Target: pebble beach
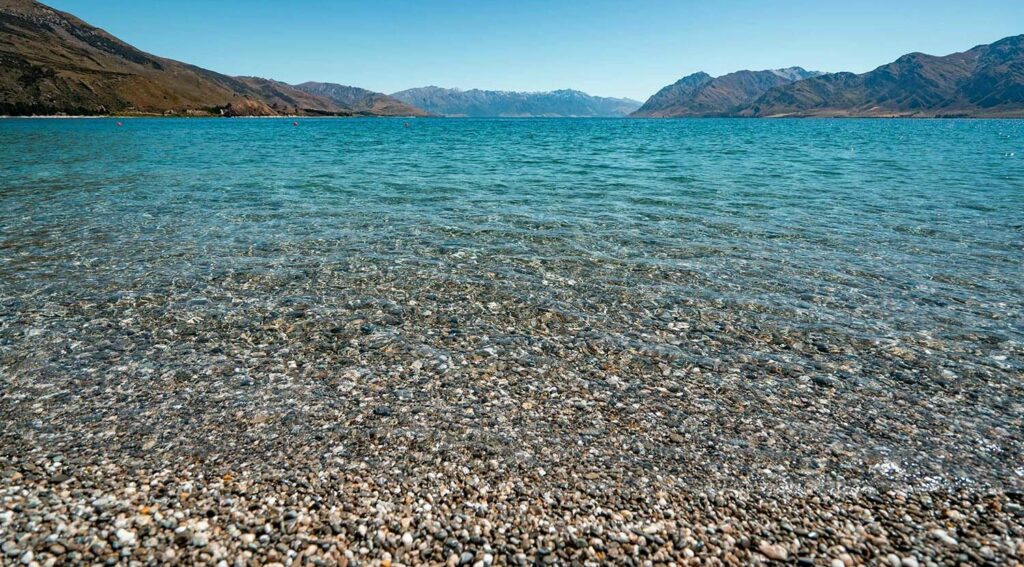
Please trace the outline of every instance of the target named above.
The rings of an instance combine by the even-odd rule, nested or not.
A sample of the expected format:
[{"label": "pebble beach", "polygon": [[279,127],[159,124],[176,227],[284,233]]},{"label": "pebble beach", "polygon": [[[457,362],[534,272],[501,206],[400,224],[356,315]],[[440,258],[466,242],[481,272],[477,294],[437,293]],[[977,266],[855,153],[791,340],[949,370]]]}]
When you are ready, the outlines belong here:
[{"label": "pebble beach", "polygon": [[[1017,565],[1024,561],[1024,293],[1021,281],[1024,168],[1005,157],[1024,134],[1014,122],[490,121],[317,120],[236,122],[138,119],[116,129],[103,120],[12,121],[1,124],[0,275],[0,564],[5,565],[575,565]],[[966,146],[956,167],[937,159]],[[736,147],[772,148],[761,153],[736,153]]]}]

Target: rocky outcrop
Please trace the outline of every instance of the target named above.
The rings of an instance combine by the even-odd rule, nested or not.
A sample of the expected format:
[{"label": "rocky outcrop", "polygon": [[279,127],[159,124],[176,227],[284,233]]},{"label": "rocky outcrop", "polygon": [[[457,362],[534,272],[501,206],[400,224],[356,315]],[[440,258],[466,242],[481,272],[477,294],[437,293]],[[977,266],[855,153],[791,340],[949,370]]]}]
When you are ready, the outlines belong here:
[{"label": "rocky outcrop", "polygon": [[222,114],[227,117],[266,117],[279,115],[279,113],[263,102],[245,98],[241,98],[229,103],[226,107],[222,109]]}]

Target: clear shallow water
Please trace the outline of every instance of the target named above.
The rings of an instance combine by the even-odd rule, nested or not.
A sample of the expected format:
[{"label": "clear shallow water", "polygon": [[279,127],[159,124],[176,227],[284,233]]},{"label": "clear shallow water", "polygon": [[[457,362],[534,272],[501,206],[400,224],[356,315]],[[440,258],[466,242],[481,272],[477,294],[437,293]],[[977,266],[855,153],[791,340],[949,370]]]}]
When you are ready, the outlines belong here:
[{"label": "clear shallow water", "polygon": [[[841,443],[860,460],[835,458],[844,478],[865,474],[981,478],[1020,483],[1021,346],[1024,339],[1024,121],[480,120],[385,120],[218,120],[136,119],[117,127],[114,120],[1,120],[0,129],[0,354],[9,374],[5,416],[13,419],[66,380],[167,372],[179,366],[198,373],[223,361],[224,351],[297,306],[327,333],[342,320],[386,350],[369,357],[381,368],[408,368],[410,352],[421,358],[492,357],[511,365],[569,366],[613,390],[623,383],[681,384],[646,417],[649,431],[694,431],[727,440],[684,447],[756,469],[785,454],[788,473],[814,466],[816,442]],[[60,409],[83,423],[124,401],[95,391]],[[252,347],[280,364],[307,347],[311,358],[335,356],[337,347],[283,342]],[[182,404],[170,398],[134,403],[122,418],[159,405],[169,421]],[[205,347],[168,330],[199,320]],[[810,393],[832,403],[831,412],[793,408]],[[246,350],[232,363],[262,372]],[[74,443],[74,426],[51,427]],[[786,427],[766,443],[773,419]],[[363,353],[332,366],[336,375]],[[92,346],[90,356],[75,354],[82,344]]]},{"label": "clear shallow water", "polygon": [[955,336],[970,332],[1020,342],[1024,246],[1024,123],[1017,121],[827,121],[417,120],[408,129],[398,120],[304,120],[295,128],[290,121],[128,120],[118,129],[112,120],[5,120],[0,123],[0,251],[4,286],[132,284],[218,269],[293,270],[306,261],[363,261],[434,271],[439,278],[472,278],[493,270],[510,285],[520,283],[552,300],[595,289],[594,302],[605,285],[644,297],[701,296],[732,303],[793,325],[836,327],[867,337],[894,337],[913,332]]}]

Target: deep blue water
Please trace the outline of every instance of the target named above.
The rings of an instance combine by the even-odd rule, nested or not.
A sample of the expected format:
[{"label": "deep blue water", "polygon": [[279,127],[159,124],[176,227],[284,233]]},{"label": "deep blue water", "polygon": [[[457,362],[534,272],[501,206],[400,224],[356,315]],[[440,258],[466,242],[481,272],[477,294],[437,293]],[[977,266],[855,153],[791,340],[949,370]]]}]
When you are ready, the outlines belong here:
[{"label": "deep blue water", "polygon": [[467,281],[493,274],[509,292],[597,317],[625,298],[695,297],[731,305],[778,325],[841,329],[859,337],[887,338],[920,333],[959,340],[969,333],[1019,343],[1024,337],[1024,121],[809,120],[441,120],[340,119],[271,120],[127,119],[46,120],[0,119],[0,292],[16,296],[30,289],[92,290],[161,288],[172,279],[224,269],[283,273],[317,261],[405,270],[410,277]]}]

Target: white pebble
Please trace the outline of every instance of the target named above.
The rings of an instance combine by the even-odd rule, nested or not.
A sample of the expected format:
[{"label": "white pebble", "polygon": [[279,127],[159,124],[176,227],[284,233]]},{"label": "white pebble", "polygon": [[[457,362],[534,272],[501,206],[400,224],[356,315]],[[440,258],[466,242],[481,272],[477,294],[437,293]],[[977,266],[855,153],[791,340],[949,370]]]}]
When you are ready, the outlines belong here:
[{"label": "white pebble", "polygon": [[773,560],[782,561],[786,560],[788,556],[788,551],[784,546],[777,544],[773,544],[763,541],[759,545],[758,550],[760,553]]},{"label": "white pebble", "polygon": [[136,543],[136,537],[135,533],[129,530],[121,528],[117,530],[115,534],[118,540],[122,545],[127,546],[134,546]]}]

